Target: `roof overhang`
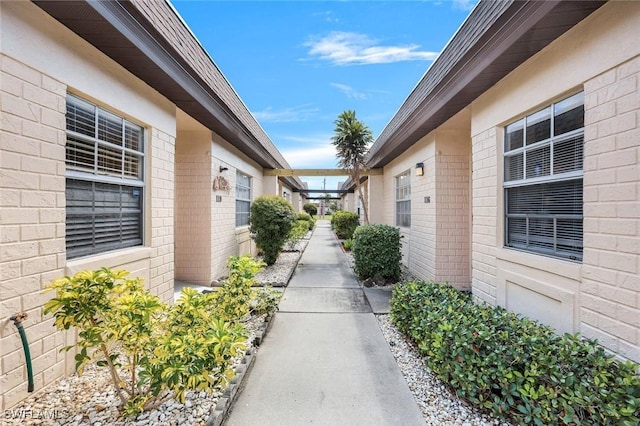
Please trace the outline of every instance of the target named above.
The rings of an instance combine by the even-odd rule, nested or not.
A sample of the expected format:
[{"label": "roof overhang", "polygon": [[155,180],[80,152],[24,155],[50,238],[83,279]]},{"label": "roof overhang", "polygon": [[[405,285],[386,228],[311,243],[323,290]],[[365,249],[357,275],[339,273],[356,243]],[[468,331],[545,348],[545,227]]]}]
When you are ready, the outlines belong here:
[{"label": "roof overhang", "polygon": [[482,1],[478,4],[381,133],[369,151],[366,163],[368,167],[383,167],[423,137],[453,116],[525,61],[603,5],[607,1]]},{"label": "roof overhang", "polygon": [[[36,5],[164,96],[185,112],[205,126],[225,139],[264,168],[287,168],[287,164],[274,156],[238,118],[215,91],[177,51],[175,47],[163,36],[131,1],[62,1],[32,0]],[[297,188],[302,184],[294,179],[286,179],[287,183]],[[230,86],[224,90],[234,90]]]}]

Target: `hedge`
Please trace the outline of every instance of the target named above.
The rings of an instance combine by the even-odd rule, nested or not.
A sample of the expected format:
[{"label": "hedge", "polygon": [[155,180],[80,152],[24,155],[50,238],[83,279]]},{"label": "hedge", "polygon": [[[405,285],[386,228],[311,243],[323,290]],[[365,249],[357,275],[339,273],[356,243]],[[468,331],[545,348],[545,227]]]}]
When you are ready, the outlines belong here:
[{"label": "hedge", "polygon": [[355,263],[354,268],[356,273],[360,279],[365,280],[371,278],[375,280],[382,280],[395,283],[400,279],[401,273],[401,245],[400,241],[401,237],[398,228],[387,225],[370,225],[358,227],[353,236],[353,254]]},{"label": "hedge", "polygon": [[629,362],[623,363],[615,359],[593,340],[583,339],[577,334],[558,335],[549,327],[501,308],[475,303],[471,296],[446,285],[418,281],[399,284],[394,288],[391,303],[391,318],[394,324],[414,341],[425,358],[425,363],[440,379],[449,384],[459,397],[492,413],[524,424],[549,425],[573,424],[582,425],[638,425],[640,421],[640,377],[637,373],[639,365]]},{"label": "hedge", "polygon": [[332,216],[331,221],[331,225],[335,232],[338,237],[342,239],[351,239],[355,230],[359,225],[359,218],[357,214],[352,212],[342,211],[336,211]]}]

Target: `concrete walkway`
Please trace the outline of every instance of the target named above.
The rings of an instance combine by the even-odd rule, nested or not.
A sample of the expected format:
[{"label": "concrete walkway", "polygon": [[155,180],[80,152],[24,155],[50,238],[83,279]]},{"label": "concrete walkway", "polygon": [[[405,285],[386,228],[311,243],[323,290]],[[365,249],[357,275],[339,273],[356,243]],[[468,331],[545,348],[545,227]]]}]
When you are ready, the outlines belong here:
[{"label": "concrete walkway", "polygon": [[372,311],[371,305],[383,312],[388,309],[388,294],[383,291],[370,291],[371,303],[358,283],[332,233],[328,221],[318,221],[314,233],[286,290],[270,331],[261,346],[255,363],[225,425],[231,426],[274,425],[425,425],[423,417],[388,347]]}]

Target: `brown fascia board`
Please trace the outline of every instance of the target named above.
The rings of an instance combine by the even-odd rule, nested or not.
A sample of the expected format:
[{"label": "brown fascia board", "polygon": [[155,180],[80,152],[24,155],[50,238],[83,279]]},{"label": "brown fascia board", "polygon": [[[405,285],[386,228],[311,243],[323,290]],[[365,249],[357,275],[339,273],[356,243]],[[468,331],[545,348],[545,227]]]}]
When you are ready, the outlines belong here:
[{"label": "brown fascia board", "polygon": [[[216,66],[200,46],[201,54],[207,56],[209,72],[219,76],[217,87],[206,81],[198,70],[180,55],[178,46],[174,45],[155,27],[163,21],[151,22],[132,1],[59,1],[33,0],[35,4],[64,25],[152,87],[206,127],[215,132],[265,168],[288,168],[288,164],[270,141]],[[139,3],[149,8],[166,6],[165,3],[152,1]],[[172,16],[164,14],[169,18],[168,24],[174,25],[176,20],[182,24],[169,6]],[[231,99],[235,103],[233,110],[229,104]],[[171,28],[164,28],[164,32],[172,32]],[[294,182],[294,186],[301,186],[301,182]],[[197,40],[186,40],[199,45]]]},{"label": "brown fascia board", "polygon": [[514,69],[605,3],[605,1],[488,1],[480,2],[428,70],[374,143],[367,157],[367,167],[383,167],[427,134],[439,126],[469,104]]}]

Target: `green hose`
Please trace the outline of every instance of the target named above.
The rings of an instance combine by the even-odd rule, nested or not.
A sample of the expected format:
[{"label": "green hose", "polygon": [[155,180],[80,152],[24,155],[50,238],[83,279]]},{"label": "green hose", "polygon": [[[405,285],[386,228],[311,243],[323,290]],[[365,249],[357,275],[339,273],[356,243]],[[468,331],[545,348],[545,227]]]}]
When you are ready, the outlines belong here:
[{"label": "green hose", "polygon": [[15,315],[10,318],[18,329],[19,334],[21,338],[22,343],[26,361],[28,380],[28,392],[34,392],[34,387],[33,372],[30,351],[26,335],[22,322],[27,318],[27,314],[23,312]]}]

